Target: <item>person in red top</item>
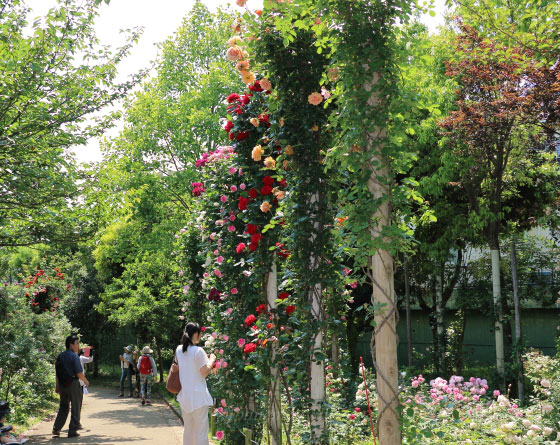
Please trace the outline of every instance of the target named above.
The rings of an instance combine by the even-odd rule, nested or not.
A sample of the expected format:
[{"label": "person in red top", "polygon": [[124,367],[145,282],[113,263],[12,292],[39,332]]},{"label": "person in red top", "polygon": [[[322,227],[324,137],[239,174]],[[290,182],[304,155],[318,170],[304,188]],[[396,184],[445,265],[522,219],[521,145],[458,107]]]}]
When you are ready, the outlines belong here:
[{"label": "person in red top", "polygon": [[157,368],[154,360],[151,355],[153,352],[148,345],[142,349],[142,354],[138,360],[137,367],[140,373],[141,401],[142,405],[146,404],[150,406],[151,388],[152,383],[157,376]]}]

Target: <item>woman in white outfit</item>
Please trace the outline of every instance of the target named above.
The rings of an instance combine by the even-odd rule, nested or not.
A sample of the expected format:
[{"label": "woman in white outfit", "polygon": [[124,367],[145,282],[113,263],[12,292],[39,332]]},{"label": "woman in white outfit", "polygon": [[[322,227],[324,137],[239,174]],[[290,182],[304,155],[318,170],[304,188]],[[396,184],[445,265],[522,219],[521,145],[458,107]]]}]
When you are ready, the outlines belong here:
[{"label": "woman in white outfit", "polygon": [[177,347],[176,354],[179,370],[179,374],[181,385],[181,390],[176,398],[181,406],[184,425],[183,445],[208,445],[208,408],[213,405],[213,400],[208,391],[205,379],[212,371],[216,358],[214,354],[207,356],[204,350],[196,345],[200,342],[201,330],[199,324],[190,322],[186,326],[181,345]]}]

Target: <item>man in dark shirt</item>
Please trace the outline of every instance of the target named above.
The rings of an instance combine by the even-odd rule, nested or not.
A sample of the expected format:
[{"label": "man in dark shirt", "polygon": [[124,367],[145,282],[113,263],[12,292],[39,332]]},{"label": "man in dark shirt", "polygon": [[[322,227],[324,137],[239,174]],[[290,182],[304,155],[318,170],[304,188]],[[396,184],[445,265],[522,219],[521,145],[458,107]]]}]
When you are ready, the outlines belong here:
[{"label": "man in dark shirt", "polygon": [[78,355],[79,349],[79,341],[77,335],[71,335],[66,338],[65,344],[67,349],[57,357],[56,376],[57,386],[57,391],[60,395],[60,404],[56,419],[53,428],[53,435],[58,436],[67,419],[71,403],[71,417],[69,428],[68,437],[76,437],[80,435],[76,432],[80,427],[81,401],[82,388],[78,380],[83,381],[87,388],[89,384],[84,375],[82,366]]}]

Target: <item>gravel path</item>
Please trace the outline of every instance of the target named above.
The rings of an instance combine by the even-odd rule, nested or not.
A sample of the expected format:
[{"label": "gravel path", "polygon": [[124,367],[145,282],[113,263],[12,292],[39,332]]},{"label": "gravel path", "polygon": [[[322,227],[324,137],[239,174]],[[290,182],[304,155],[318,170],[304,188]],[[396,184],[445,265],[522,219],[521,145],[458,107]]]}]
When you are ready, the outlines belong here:
[{"label": "gravel path", "polygon": [[67,437],[69,418],[59,438],[53,437],[52,432],[54,417],[37,425],[32,429],[25,433],[30,440],[29,444],[69,444],[73,443],[88,444],[120,444],[124,443],[164,445],[182,445],[183,427],[180,420],[161,399],[152,399],[152,406],[142,406],[137,398],[119,398],[117,390],[91,386],[89,394],[84,396],[81,418],[84,429],[79,431],[80,437],[71,439]]}]

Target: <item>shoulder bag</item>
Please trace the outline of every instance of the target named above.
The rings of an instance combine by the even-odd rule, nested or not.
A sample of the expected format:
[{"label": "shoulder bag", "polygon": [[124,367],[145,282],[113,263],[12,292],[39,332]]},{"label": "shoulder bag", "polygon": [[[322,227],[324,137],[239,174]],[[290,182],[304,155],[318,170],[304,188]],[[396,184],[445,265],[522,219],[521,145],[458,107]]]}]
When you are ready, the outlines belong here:
[{"label": "shoulder bag", "polygon": [[181,391],[181,386],[179,374],[179,368],[176,357],[175,355],[169,371],[167,380],[166,385],[166,389],[171,393],[176,394]]}]

